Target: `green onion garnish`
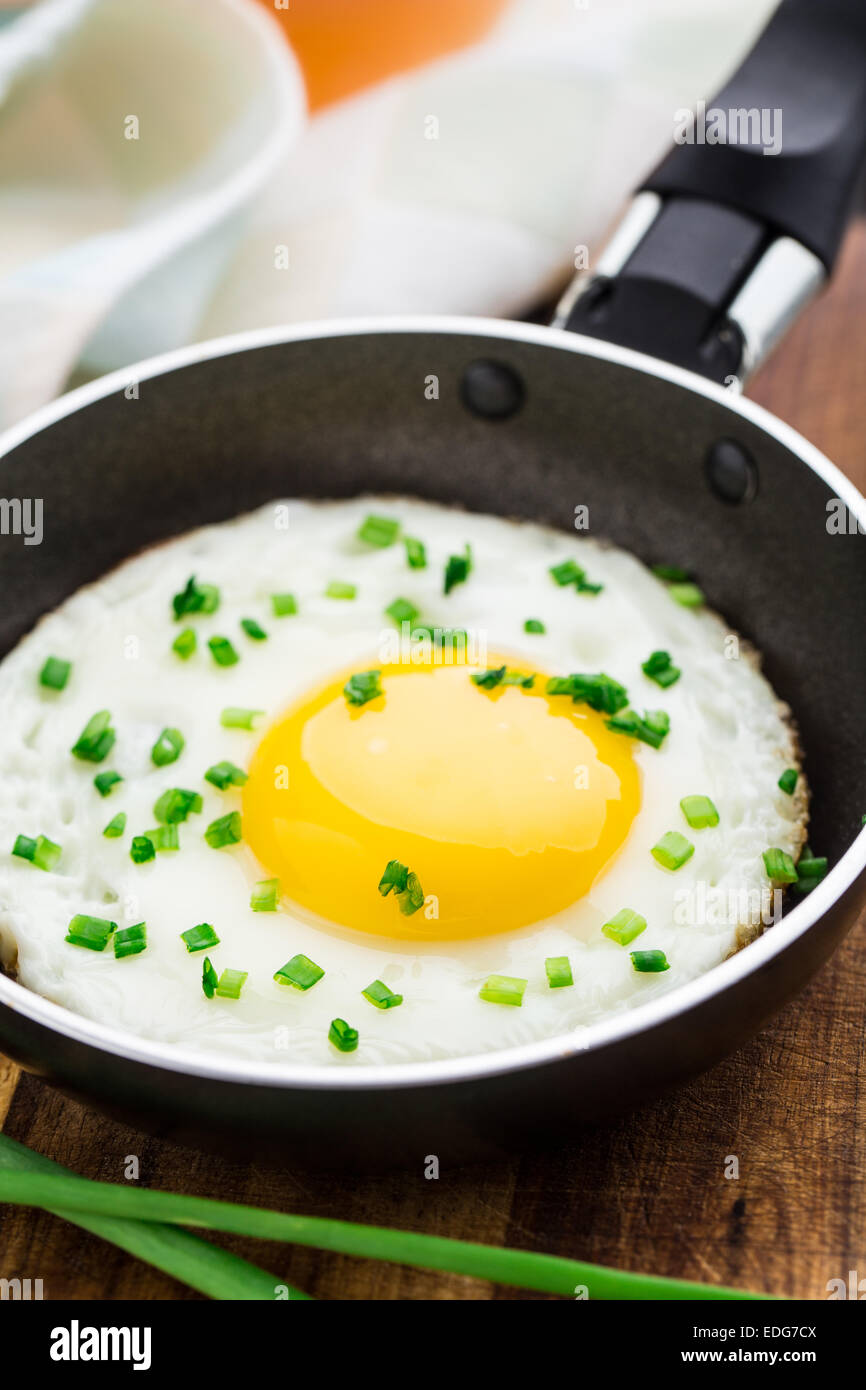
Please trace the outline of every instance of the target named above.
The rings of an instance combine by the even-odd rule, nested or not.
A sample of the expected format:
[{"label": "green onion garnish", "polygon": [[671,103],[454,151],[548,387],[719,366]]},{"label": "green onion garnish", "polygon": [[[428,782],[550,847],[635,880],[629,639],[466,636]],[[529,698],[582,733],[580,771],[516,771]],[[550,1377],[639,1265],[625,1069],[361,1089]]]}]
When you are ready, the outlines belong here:
[{"label": "green onion garnish", "polygon": [[156,847],[150,838],[145,835],[133,837],[130,850],[130,856],[133,862],[137,864],[146,863],[156,858]]},{"label": "green onion garnish", "polygon": [[304,954],[297,954],[281,967],[277,971],[273,977],[277,983],[292,986],[302,991],[306,991],[318,982],[325,975],[325,971]]},{"label": "green onion garnish", "polygon": [[330,1024],[328,1035],[329,1040],[339,1051],[347,1053],[356,1050],[358,1046],[359,1036],[358,1031],[347,1024],[345,1020],[336,1017]]},{"label": "green onion garnish", "polygon": [[121,958],[142,953],[146,948],[146,924],[144,922],[119,930],[114,933],[113,941],[115,958]]},{"label": "green onion garnish", "polygon": [[625,908],[618,912],[607,922],[601,928],[603,934],[621,946],[627,945],[645,930],[647,923],[644,917],[631,909]]},{"label": "green onion garnish", "polygon": [[173,651],[183,660],[187,660],[197,648],[197,635],[193,628],[186,628],[179,633],[172,644]]},{"label": "green onion garnish", "polygon": [[662,973],[670,968],[664,952],[660,950],[632,951],[630,954],[634,969],[640,973]]},{"label": "green onion garnish", "polygon": [[783,772],[778,781],[778,785],[781,790],[788,795],[792,795],[795,789],[798,779],[798,771],[794,768],[788,768]]},{"label": "green onion garnish", "polygon": [[688,572],[680,567],[659,564],[652,566],[652,572],[659,578],[665,581],[672,582],[680,582],[688,580]]},{"label": "green onion garnish", "polygon": [[777,846],[763,852],[763,861],[767,875],[772,881],[782,883],[795,883],[798,878],[798,873],[791,856]]},{"label": "green onion garnish", "polygon": [[808,893],[821,881],[828,871],[828,861],[826,857],[815,857],[806,846],[802,852],[797,865],[798,880],[793,889],[800,894]]},{"label": "green onion garnish", "polygon": [[355,600],[357,593],[357,589],[355,585],[340,581],[330,581],[325,590],[325,596],[332,599],[347,600]]},{"label": "green onion garnish", "polygon": [[394,859],[387,864],[377,889],[383,897],[388,895],[393,889],[398,900],[400,909],[403,915],[411,915],[424,905],[424,895],[417,875],[409,871],[407,867]]},{"label": "green onion garnish", "polygon": [[264,714],[263,710],[249,709],[238,707],[228,707],[221,710],[220,722],[223,727],[250,730],[254,729],[256,720]]},{"label": "green onion garnish", "polygon": [[71,918],[65,940],[71,944],[99,952],[103,951],[111,936],[116,930],[116,922],[80,914]]},{"label": "green onion garnish", "polygon": [[94,786],[102,797],[108,796],[113,787],[120,783],[123,779],[121,775],[113,771],[105,771],[97,774],[94,778]]},{"label": "green onion garnish", "polygon": [[643,663],[641,668],[646,675],[662,688],[667,688],[676,682],[681,676],[681,670],[675,666],[669,653],[663,650],[658,650],[651,653],[650,657]]},{"label": "green onion garnish", "polygon": [[606,726],[612,730],[640,740],[658,750],[670,729],[670,720],[666,711],[646,711],[643,717],[639,716],[635,710],[627,709],[604,721]]},{"label": "green onion garnish", "polygon": [[71,751],[73,755],[84,761],[102,762],[114,746],[116,735],[110,727],[111,714],[104,710],[94,715],[88,722]]},{"label": "green onion garnish", "polygon": [[410,600],[403,598],[396,598],[385,610],[386,615],[399,625],[404,621],[412,623],[419,617],[419,610]]},{"label": "green onion garnish", "polygon": [[361,525],[357,533],[357,538],[367,544],[380,548],[388,547],[396,541],[400,528],[400,521],[380,516],[369,514]]},{"label": "green onion garnish", "polygon": [[501,685],[508,686],[517,686],[528,689],[533,687],[535,679],[534,675],[525,675],[519,672],[508,671],[506,666],[496,668],[489,668],[483,672],[472,674],[469,679],[481,689],[492,690]]},{"label": "green onion garnish", "polygon": [[238,663],[239,656],[229,639],[223,636],[212,636],[208,641],[208,646],[216,663],[223,667],[228,667]]},{"label": "green onion garnish", "polygon": [[213,999],[219,981],[218,976],[209,958],[206,956],[203,962],[202,979],[202,988],[206,998]]},{"label": "green onion garnish", "polygon": [[170,851],[177,851],[179,847],[179,833],[176,824],[166,824],[145,832],[145,837],[150,841],[157,852]]},{"label": "green onion garnish", "polygon": [[162,732],[151,750],[151,759],[156,766],[166,766],[176,761],[185,746],[185,739],[178,729],[166,727]]},{"label": "green onion garnish", "polygon": [[694,854],[694,845],[677,831],[669,831],[651,848],[651,853],[658,863],[667,869],[673,871],[678,870]]},{"label": "green onion garnish", "polygon": [[242,987],[248,976],[248,972],[234,970],[226,968],[221,974],[215,988],[215,994],[220,997],[237,1000],[240,995]]},{"label": "green onion garnish", "polygon": [[447,596],[458,584],[465,583],[472,569],[472,557],[470,547],[467,543],[462,556],[453,555],[448,558],[444,576],[444,592]]},{"label": "green onion garnish", "polygon": [[193,791],[176,788],[165,791],[154,804],[154,814],[159,823],[170,824],[177,824],[185,821],[190,813],[201,813],[203,804],[201,795]]},{"label": "green onion garnish", "polygon": [[550,568],[549,572],[557,585],[564,587],[578,583],[586,578],[584,569],[573,560],[569,559]]},{"label": "green onion garnish", "polygon": [[243,618],[240,622],[241,627],[248,637],[255,641],[267,640],[268,635],[265,631],[255,619],[247,618]]},{"label": "green onion garnish", "polygon": [[232,844],[239,843],[242,837],[242,825],[240,812],[234,810],[212,822],[207,828],[204,837],[209,845],[216,849]]},{"label": "green onion garnish", "polygon": [[47,658],[39,674],[39,681],[42,686],[59,691],[65,689],[71,670],[72,663],[52,656]]},{"label": "green onion garnish", "polygon": [[277,878],[259,882],[255,884],[251,895],[250,904],[252,910],[258,912],[265,912],[276,911],[280,892],[280,882]]},{"label": "green onion garnish", "polygon": [[574,983],[572,970],[569,958],[565,956],[549,957],[545,959],[545,968],[550,988],[556,988],[570,986]]},{"label": "green onion garnish", "polygon": [[547,631],[544,624],[540,619],[530,618],[524,622],[524,631],[529,634],[543,634]]},{"label": "green onion garnish", "polygon": [[224,790],[230,786],[243,786],[248,779],[247,774],[241,769],[229,761],[222,761],[211,766],[204,775],[204,779],[220,790]]},{"label": "green onion garnish", "polygon": [[172,603],[175,620],[187,614],[200,613],[212,614],[218,608],[220,600],[219,590],[216,586],[204,584],[200,586],[192,575],[181,593],[174,596]]},{"label": "green onion garnish", "polygon": [[564,677],[554,677],[547,680],[546,691],[547,695],[569,695],[575,703],[585,703],[598,712],[615,714],[628,704],[628,694],[624,687],[604,672],[593,674],[574,674]]},{"label": "green onion garnish", "polygon": [[420,540],[409,537],[404,537],[404,543],[406,551],[407,562],[410,568],[415,569],[421,569],[426,568],[427,563],[425,546]]},{"label": "green onion garnish", "polygon": [[188,953],[194,953],[201,950],[210,949],[218,945],[220,940],[212,925],[207,923],[202,923],[180,934],[182,940],[185,944]]},{"label": "green onion garnish", "polygon": [[361,991],[362,995],[372,1004],[376,1007],[384,1010],[399,1006],[403,1001],[403,995],[392,992],[385,983],[377,979]]},{"label": "green onion garnish", "polygon": [[489,976],[479,991],[479,996],[483,1001],[514,1006],[521,1006],[528,981],[524,979],[495,974]]},{"label": "green onion garnish", "polygon": [[694,829],[715,826],[719,824],[719,812],[710,798],[704,795],[690,795],[680,799],[680,805],[684,815],[690,827]]},{"label": "green onion garnish", "polygon": [[22,835],[18,835],[12,850],[13,855],[29,860],[36,867],[47,872],[52,871],[60,859],[62,852],[61,847],[43,835],[39,835],[34,839]]},{"label": "green onion garnish", "polygon": [[126,826],[127,816],[125,812],[118,812],[106,826],[103,832],[103,836],[107,838],[118,838],[123,835]]},{"label": "green onion garnish", "polygon": [[380,670],[375,669],[354,673],[348,680],[342,689],[347,702],[351,706],[359,707],[383,695],[380,683]]},{"label": "green onion garnish", "polygon": [[282,617],[296,614],[298,610],[295,596],[290,593],[272,594],[271,597],[272,608],[274,617]]},{"label": "green onion garnish", "polygon": [[683,607],[694,608],[702,606],[705,602],[705,597],[701,589],[695,583],[673,583],[669,585],[668,592],[673,599]]}]

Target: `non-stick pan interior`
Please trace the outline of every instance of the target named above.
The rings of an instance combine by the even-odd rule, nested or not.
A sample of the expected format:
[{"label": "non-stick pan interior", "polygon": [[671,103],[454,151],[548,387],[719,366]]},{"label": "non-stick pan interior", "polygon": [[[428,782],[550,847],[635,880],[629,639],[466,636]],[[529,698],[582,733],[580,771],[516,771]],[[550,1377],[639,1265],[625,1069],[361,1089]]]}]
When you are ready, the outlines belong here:
[{"label": "non-stick pan interior", "polygon": [[[780,441],[720,402],[632,367],[537,340],[460,333],[399,331],[301,339],[220,355],[141,381],[138,393],[118,391],[58,420],[16,447],[0,463],[0,491],[5,498],[43,498],[44,538],[39,546],[12,535],[0,537],[0,653],[66,596],[140,548],[207,522],[228,518],[278,496],[342,497],[364,491],[406,492],[476,510],[526,517],[572,531],[576,506],[589,507],[590,534],[615,540],[647,561],[682,565],[699,580],[713,606],[763,651],[767,674],[798,719],[814,796],[811,841],[816,851],[838,857],[858,832],[866,803],[862,730],[866,673],[866,572],[863,536],[827,528],[833,490]],[[483,418],[463,402],[460,390],[468,364],[492,359],[515,372],[524,389],[522,404],[508,418]],[[734,439],[750,453],[759,478],[755,497],[735,505],[717,498],[707,482],[706,452],[720,439]]]}]

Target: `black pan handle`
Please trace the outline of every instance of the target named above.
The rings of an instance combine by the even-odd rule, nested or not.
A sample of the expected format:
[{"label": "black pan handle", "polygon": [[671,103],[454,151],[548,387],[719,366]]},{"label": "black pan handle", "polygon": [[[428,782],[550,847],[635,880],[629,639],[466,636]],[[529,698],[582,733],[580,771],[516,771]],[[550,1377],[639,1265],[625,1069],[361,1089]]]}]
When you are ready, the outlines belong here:
[{"label": "black pan handle", "polygon": [[651,353],[720,381],[742,380],[763,358],[833,265],[866,157],[866,0],[783,0],[760,39],[719,95],[693,113],[676,113],[675,146],[646,181],[617,235],[591,275],[580,277],[566,295],[556,318],[557,325]]}]

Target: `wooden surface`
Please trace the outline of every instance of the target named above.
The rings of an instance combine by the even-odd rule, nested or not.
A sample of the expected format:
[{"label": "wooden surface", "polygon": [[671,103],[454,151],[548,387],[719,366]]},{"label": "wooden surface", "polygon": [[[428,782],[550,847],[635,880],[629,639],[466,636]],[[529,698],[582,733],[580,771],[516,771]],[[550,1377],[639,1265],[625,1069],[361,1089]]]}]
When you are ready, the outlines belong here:
[{"label": "wooden surface", "polygon": [[[64,1099],[0,1059],[0,1123],[10,1135],[86,1175],[118,1182],[128,1155],[138,1155],[144,1185],[565,1254],[622,1267],[814,1299],[825,1297],[827,1280],[857,1270],[866,1278],[866,1059],[866,925],[862,922],[808,990],[750,1045],[701,1079],[642,1113],[587,1134],[565,1151],[494,1166],[443,1172],[438,1181],[426,1181],[421,1170],[382,1177],[335,1178],[307,1171],[279,1173],[224,1162],[143,1137]],[[834,287],[810,309],[749,392],[804,433],[866,489],[866,222],[850,234]],[[0,1207],[0,1277],[42,1277],[48,1299],[179,1299],[196,1297],[171,1280],[51,1216]],[[225,1243],[317,1297],[332,1299],[488,1299],[520,1296],[472,1281],[228,1238]],[[730,1155],[738,1159],[739,1179],[725,1178]]]}]

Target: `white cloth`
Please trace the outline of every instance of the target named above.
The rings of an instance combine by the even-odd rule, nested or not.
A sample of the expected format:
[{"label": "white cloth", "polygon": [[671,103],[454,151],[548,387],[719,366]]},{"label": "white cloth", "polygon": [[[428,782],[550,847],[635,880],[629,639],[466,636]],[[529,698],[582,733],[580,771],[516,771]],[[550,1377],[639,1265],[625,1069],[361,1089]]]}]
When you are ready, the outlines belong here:
[{"label": "white cloth", "polygon": [[629,191],[671,142],[676,110],[711,95],[758,33],[777,0],[515,0],[487,41],[350,98],[305,122],[302,81],[281,30],[262,5],[245,0],[46,0],[0,30],[0,422],[6,425],[61,391],[71,372],[90,376],[189,341],[267,324],[357,313],[432,311],[511,315],[553,290],[571,266],[577,245],[595,249]]}]

